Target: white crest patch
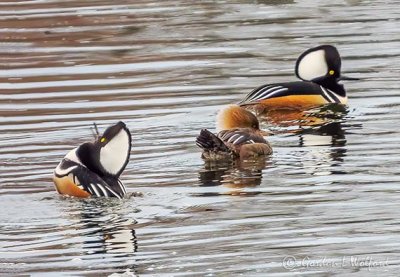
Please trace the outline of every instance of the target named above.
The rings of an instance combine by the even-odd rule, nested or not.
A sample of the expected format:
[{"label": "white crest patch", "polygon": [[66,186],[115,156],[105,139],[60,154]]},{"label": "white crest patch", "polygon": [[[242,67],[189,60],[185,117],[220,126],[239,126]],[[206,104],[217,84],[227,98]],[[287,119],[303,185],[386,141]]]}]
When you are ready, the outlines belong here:
[{"label": "white crest patch", "polygon": [[126,161],[130,151],[129,135],[127,133],[124,129],[121,129],[119,133],[112,138],[105,146],[101,148],[100,153],[100,162],[103,167],[108,173],[113,174],[117,174],[121,169],[124,165]]},{"label": "white crest patch", "polygon": [[56,174],[61,176],[65,176],[69,174],[79,166],[77,165],[64,169],[61,168],[62,162],[56,167],[56,168],[54,172]]},{"label": "white crest patch", "polygon": [[67,153],[67,154],[64,158],[79,164],[83,166],[84,166],[78,157],[77,158],[76,152],[78,148],[74,148],[74,149]]},{"label": "white crest patch", "polygon": [[298,64],[297,72],[299,77],[303,80],[310,81],[318,77],[321,77],[327,74],[328,70],[328,66],[326,62],[325,55],[325,51],[321,49],[321,50],[314,51],[307,54],[302,58]]},{"label": "white crest patch", "polygon": [[80,165],[81,166],[85,167],[81,162],[79,158],[78,158],[76,154],[77,148],[72,149],[74,150],[69,151],[63,160],[65,159],[69,160],[79,165],[75,165],[68,168],[62,169],[62,167],[63,161],[60,162],[57,166],[55,170],[55,173],[62,176],[67,175]]}]

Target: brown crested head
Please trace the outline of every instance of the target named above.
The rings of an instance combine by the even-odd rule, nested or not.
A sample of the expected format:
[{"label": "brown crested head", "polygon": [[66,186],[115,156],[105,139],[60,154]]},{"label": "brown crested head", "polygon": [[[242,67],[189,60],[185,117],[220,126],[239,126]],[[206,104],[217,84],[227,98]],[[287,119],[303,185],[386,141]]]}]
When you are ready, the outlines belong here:
[{"label": "brown crested head", "polygon": [[238,105],[228,105],[220,110],[217,115],[217,131],[225,130],[241,128],[250,128],[256,130],[260,130],[259,122],[257,118],[254,114]]}]

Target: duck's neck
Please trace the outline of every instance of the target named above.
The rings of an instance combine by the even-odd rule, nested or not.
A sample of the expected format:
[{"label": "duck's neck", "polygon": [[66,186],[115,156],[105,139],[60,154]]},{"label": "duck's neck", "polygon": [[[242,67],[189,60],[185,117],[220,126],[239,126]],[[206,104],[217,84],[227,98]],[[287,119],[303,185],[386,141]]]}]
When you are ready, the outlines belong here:
[{"label": "duck's neck", "polygon": [[330,78],[328,79],[325,78],[321,79],[314,79],[313,82],[318,84],[330,90],[336,94],[342,97],[346,97],[346,92],[343,85],[339,84],[335,78]]},{"label": "duck's neck", "polygon": [[99,162],[99,156],[98,152],[95,147],[92,143],[85,143],[78,147],[78,148],[76,153],[81,162],[91,171],[95,173],[101,177],[105,175],[103,171],[101,170]]}]

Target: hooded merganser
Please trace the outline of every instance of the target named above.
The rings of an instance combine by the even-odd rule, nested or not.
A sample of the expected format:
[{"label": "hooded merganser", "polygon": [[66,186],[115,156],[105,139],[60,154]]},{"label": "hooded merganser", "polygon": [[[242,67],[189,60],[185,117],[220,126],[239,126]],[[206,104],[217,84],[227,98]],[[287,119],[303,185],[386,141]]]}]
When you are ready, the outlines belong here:
[{"label": "hooded merganser", "polygon": [[341,80],[359,80],[355,78],[351,78],[341,75],[341,59],[337,49],[333,46],[329,45],[322,45],[307,50],[299,56],[296,62],[295,71],[297,77],[303,81],[269,84],[258,87],[248,94],[239,104],[240,106],[255,105],[262,109],[270,110],[274,109],[310,107],[331,103],[347,104],[347,99],[346,92],[343,86],[337,82]]},{"label": "hooded merganser", "polygon": [[93,142],[87,142],[72,150],[65,156],[55,170],[53,179],[56,189],[60,194],[79,197],[88,197],[92,195],[96,196],[115,197],[120,199],[126,194],[126,190],[119,177],[127,165],[130,156],[131,144],[131,133],[123,122],[119,122],[107,128],[102,136],[100,136]]},{"label": "hooded merganser", "polygon": [[272,154],[272,149],[269,143],[265,140],[263,136],[267,132],[260,131],[259,122],[256,116],[238,105],[229,105],[221,110],[217,116],[217,126],[218,134],[216,135],[206,129],[201,130],[200,134],[196,140],[196,144],[203,149],[202,158],[206,160],[218,160],[232,158],[248,159],[252,157],[268,155]]}]

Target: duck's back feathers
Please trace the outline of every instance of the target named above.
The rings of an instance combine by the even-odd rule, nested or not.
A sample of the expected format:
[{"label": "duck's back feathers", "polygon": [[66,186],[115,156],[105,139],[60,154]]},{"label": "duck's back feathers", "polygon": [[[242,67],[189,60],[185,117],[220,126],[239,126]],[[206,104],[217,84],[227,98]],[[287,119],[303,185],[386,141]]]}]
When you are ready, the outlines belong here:
[{"label": "duck's back feathers", "polygon": [[240,105],[245,105],[254,103],[262,101],[267,99],[283,97],[291,95],[318,95],[321,91],[320,86],[314,83],[310,82],[299,81],[297,82],[282,83],[272,84],[267,84],[259,87],[255,89],[246,96],[240,103]]},{"label": "duck's back feathers", "polygon": [[263,137],[262,135],[256,133],[249,128],[237,128],[239,129],[227,130],[223,130],[216,135],[205,129],[203,129],[197,138],[196,143],[199,147],[203,149],[203,153],[202,157],[207,160],[216,160],[225,159],[230,157],[239,158],[246,158],[256,156],[272,154],[272,149],[267,141]]},{"label": "duck's back feathers", "polygon": [[262,104],[267,106],[276,108],[287,107],[305,106],[320,105],[330,103],[340,103],[345,104],[347,99],[316,83],[307,81],[299,81],[295,82],[281,83],[264,85],[255,89],[246,96],[238,105],[244,106],[258,104]]},{"label": "duck's back feathers", "polygon": [[224,130],[218,133],[218,138],[220,138],[228,147],[232,149],[236,156],[242,158],[247,158],[257,156],[269,155],[272,154],[272,149],[269,143],[265,140],[263,136],[249,128],[240,128],[238,129],[228,130]]},{"label": "duck's back feathers", "polygon": [[239,146],[243,144],[256,143],[267,143],[263,136],[260,135],[254,132],[249,128],[237,128],[239,129],[228,130],[224,130],[218,133],[218,138],[219,138],[226,144],[230,145]]}]

